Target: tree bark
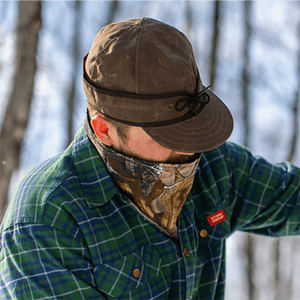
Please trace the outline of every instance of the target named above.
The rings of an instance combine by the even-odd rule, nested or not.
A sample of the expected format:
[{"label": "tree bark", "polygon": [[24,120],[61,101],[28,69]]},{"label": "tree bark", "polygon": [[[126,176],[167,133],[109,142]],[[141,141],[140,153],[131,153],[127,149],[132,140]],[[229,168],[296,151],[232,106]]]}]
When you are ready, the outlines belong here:
[{"label": "tree bark", "polygon": [[69,145],[73,138],[73,124],[74,114],[77,94],[76,91],[78,73],[79,67],[78,69],[79,63],[81,66],[80,53],[80,24],[82,5],[83,2],[78,0],[74,2],[74,30],[72,47],[73,65],[72,80],[69,92],[68,103],[68,143]]},{"label": "tree bark", "polygon": [[193,20],[193,9],[191,4],[190,1],[186,1],[185,3],[186,11],[185,9],[186,25],[186,29],[185,31],[187,36],[190,37],[191,35],[192,26]]},{"label": "tree bark", "polygon": [[220,10],[220,1],[215,1],[214,4],[214,15],[213,30],[212,43],[212,47],[210,61],[210,77],[209,84],[212,85],[212,89],[213,89],[215,81],[217,65],[217,55],[219,43],[219,38]]},{"label": "tree bark", "polygon": [[297,72],[298,88],[295,94],[294,102],[292,108],[292,114],[293,116],[292,121],[292,125],[293,131],[291,139],[291,145],[287,159],[288,161],[292,161],[296,153],[296,149],[299,137],[299,126],[300,128],[299,120],[299,116],[300,96],[300,20],[298,23],[298,42],[299,46],[298,55],[298,62],[297,64],[298,68]]},{"label": "tree bark", "polygon": [[244,1],[245,19],[245,33],[244,46],[243,57],[244,61],[243,65],[242,78],[243,111],[244,133],[244,143],[243,143],[245,147],[249,147],[250,141],[250,114],[249,107],[250,109],[249,100],[249,92],[250,78],[249,71],[250,65],[249,67],[250,61],[250,42],[252,29],[251,26],[250,16],[251,12],[251,7],[252,3],[249,1]]},{"label": "tree bark", "polygon": [[120,4],[119,1],[115,0],[110,2],[110,7],[108,15],[106,22],[106,24],[112,23],[115,19],[115,17],[119,9]]},{"label": "tree bark", "polygon": [[[293,128],[290,147],[289,152],[287,158],[288,161],[292,162],[296,153],[299,136],[299,126],[300,128],[299,119],[300,93],[300,21],[298,21],[298,46],[299,44],[298,51],[298,61],[297,65],[298,67],[297,72],[298,88],[295,93],[294,102],[292,106],[292,116],[293,114],[292,123],[292,128]],[[295,266],[292,262],[292,265],[290,272],[291,276],[289,278],[287,282],[286,289],[286,297],[291,300],[292,297],[292,290],[293,282],[295,279],[293,275],[295,270]],[[297,257],[299,256],[299,244],[300,238],[295,236],[293,243],[291,259],[291,262],[297,261]],[[279,249],[279,240],[277,246]]]},{"label": "tree bark", "polygon": [[20,1],[18,11],[17,38],[17,55],[15,65],[15,75],[14,75],[12,92],[9,99],[8,104],[0,134],[0,221],[1,223],[8,201],[8,193],[11,176],[15,168],[19,166],[20,152],[22,142],[29,118],[30,108],[33,92],[36,69],[36,57],[39,33],[42,26],[41,15],[41,1],[30,1],[26,2]]},{"label": "tree bark", "polygon": [[[249,90],[250,82],[250,46],[252,33],[251,20],[251,1],[244,1],[244,15],[245,21],[244,25],[245,29],[244,48],[243,53],[243,61],[242,80],[241,87],[242,85],[243,115],[244,139],[243,143],[245,147],[249,147],[250,141],[250,110],[249,112],[250,104]],[[248,289],[248,299],[253,300],[255,293],[255,286],[253,281],[254,275],[253,261],[254,259],[254,241],[252,236],[248,234],[246,237],[246,243],[245,248],[246,256],[245,254],[246,260],[245,264],[246,268],[247,283]]]}]

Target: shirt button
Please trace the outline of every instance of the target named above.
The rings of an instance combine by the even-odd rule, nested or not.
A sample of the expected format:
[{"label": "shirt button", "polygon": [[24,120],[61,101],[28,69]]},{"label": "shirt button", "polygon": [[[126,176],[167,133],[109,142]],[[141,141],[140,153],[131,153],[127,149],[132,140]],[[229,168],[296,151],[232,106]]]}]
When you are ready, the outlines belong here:
[{"label": "shirt button", "polygon": [[203,238],[207,237],[208,233],[207,230],[203,229],[202,229],[199,234],[201,234],[199,235]]},{"label": "shirt button", "polygon": [[139,277],[141,276],[141,271],[137,268],[133,270],[133,273],[134,277],[138,278]]},{"label": "shirt button", "polygon": [[189,251],[186,247],[184,250],[184,254],[187,258],[189,255]]}]

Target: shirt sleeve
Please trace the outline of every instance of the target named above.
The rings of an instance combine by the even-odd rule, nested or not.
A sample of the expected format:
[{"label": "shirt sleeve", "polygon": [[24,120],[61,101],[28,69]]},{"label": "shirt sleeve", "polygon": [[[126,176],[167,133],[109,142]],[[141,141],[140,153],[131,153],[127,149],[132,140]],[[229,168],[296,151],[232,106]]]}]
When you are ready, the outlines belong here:
[{"label": "shirt sleeve", "polygon": [[230,176],[229,187],[228,209],[231,215],[230,219],[232,230],[240,230],[272,236],[300,235],[300,169],[289,163],[272,164],[262,158],[253,156],[249,151],[238,146],[229,143],[225,152],[227,157],[228,172]]},{"label": "shirt sleeve", "polygon": [[0,254],[0,293],[3,299],[106,299],[105,295],[95,287],[95,282],[93,272],[93,268],[87,248],[81,242],[65,233],[49,226],[41,224],[30,224],[22,223],[9,228],[3,233],[2,240],[2,246]]},{"label": "shirt sleeve", "polygon": [[197,201],[198,210],[210,215],[218,210],[223,209],[226,215],[226,221],[220,224],[227,224],[226,234],[230,234],[237,230],[272,236],[300,235],[300,169],[290,163],[286,163],[272,164],[263,158],[254,156],[250,151],[233,143],[227,142],[221,146],[211,151],[205,153],[201,159],[199,176],[194,187],[194,197],[198,198],[203,201]]}]

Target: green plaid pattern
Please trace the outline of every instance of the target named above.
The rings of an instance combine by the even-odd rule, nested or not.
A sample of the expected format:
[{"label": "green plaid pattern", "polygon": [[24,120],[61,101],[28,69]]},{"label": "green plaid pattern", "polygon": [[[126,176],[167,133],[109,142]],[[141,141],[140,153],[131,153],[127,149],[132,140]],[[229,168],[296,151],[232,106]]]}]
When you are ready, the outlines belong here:
[{"label": "green plaid pattern", "polygon": [[[272,165],[260,158],[253,157],[250,152],[231,143],[226,143],[220,147],[203,155],[192,189],[178,219],[179,241],[174,239],[143,217],[119,191],[112,180],[95,148],[81,126],[72,144],[64,153],[43,163],[30,172],[20,184],[13,197],[1,227],[0,278],[0,294],[3,299],[140,299],[223,299],[225,284],[225,239],[235,231],[240,230],[272,236],[293,235],[300,233],[300,170],[290,164]],[[226,220],[210,227],[207,217],[221,210],[225,210]],[[199,234],[202,229],[207,230],[207,236],[203,237]]]}]

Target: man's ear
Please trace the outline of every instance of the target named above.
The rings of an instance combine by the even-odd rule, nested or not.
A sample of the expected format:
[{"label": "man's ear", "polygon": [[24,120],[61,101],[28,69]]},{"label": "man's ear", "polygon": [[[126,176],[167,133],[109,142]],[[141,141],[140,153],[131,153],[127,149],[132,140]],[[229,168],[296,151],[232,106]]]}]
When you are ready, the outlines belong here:
[{"label": "man's ear", "polygon": [[91,120],[91,124],[93,128],[95,133],[102,143],[108,146],[110,146],[113,144],[112,139],[110,135],[110,132],[112,128],[112,125],[100,115],[97,116],[97,117]]}]

